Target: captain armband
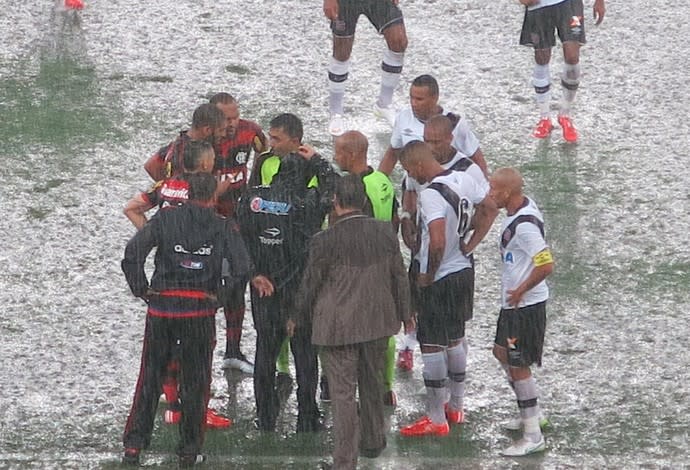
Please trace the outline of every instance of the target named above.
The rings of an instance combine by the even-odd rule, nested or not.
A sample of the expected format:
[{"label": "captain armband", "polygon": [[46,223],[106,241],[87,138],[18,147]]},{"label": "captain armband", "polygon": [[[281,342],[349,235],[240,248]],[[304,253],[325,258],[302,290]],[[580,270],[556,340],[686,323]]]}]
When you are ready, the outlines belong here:
[{"label": "captain armband", "polygon": [[535,266],[538,267],[553,263],[553,259],[552,254],[549,248],[545,248],[545,249],[536,254],[532,259]]}]

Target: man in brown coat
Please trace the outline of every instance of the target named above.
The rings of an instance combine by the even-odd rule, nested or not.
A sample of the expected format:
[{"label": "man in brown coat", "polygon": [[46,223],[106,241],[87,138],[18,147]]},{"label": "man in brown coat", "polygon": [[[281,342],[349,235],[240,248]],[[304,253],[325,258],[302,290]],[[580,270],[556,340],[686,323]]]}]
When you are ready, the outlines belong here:
[{"label": "man in brown coat", "polygon": [[[387,339],[399,331],[402,321],[408,329],[413,326],[409,310],[409,289],[407,273],[404,267],[397,237],[389,222],[379,221],[361,213],[367,197],[360,176],[349,175],[336,182],[334,206],[337,220],[331,227],[312,238],[308,262],[296,299],[295,318],[288,322],[288,331],[298,328],[312,327],[312,343],[322,348],[320,356],[329,381],[332,400],[335,448],[333,456],[335,469],[352,469],[356,467],[358,453],[371,458],[377,457],[386,446],[382,396],[384,391],[382,380]],[[359,415],[355,396],[359,385],[360,409]],[[361,441],[367,446],[360,449],[360,429]]]}]

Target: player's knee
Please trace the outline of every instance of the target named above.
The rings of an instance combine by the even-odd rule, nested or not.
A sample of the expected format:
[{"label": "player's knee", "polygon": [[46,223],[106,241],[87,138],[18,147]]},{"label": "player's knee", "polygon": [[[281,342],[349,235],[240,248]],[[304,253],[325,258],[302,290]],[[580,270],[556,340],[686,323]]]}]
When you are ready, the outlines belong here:
[{"label": "player's knee", "polygon": [[580,45],[575,42],[569,42],[565,43],[563,47],[564,61],[567,64],[576,65],[579,63],[579,59]]},{"label": "player's knee", "polygon": [[402,24],[390,26],[384,33],[385,38],[388,47],[391,51],[401,53],[405,52],[408,45],[408,41],[404,27]]},{"label": "player's knee", "polygon": [[551,49],[536,49],[535,52],[535,62],[539,65],[548,65],[550,61],[551,55]]},{"label": "player's knee", "polygon": [[335,38],[334,36],[333,43],[333,59],[343,62],[348,61],[350,58],[352,50],[354,38]]},{"label": "player's knee", "polygon": [[405,52],[408,45],[408,40],[406,35],[402,34],[391,44],[390,45],[390,49],[395,52],[403,53]]},{"label": "player's knee", "polygon": [[531,371],[529,367],[509,367],[510,374],[513,381],[525,380],[531,378]]}]

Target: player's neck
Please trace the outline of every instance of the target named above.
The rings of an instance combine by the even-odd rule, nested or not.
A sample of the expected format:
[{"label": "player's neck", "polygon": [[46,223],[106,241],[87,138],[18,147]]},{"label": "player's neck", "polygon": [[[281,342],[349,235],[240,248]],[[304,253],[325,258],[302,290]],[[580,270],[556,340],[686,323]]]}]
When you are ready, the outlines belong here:
[{"label": "player's neck", "polygon": [[528,199],[522,194],[516,194],[509,200],[506,206],[507,215],[510,216],[515,215],[521,208],[525,207],[528,203]]},{"label": "player's neck", "polygon": [[443,165],[451,161],[456,154],[456,153],[455,149],[451,148],[450,148],[445,155],[441,155],[441,159],[437,161],[442,165]]},{"label": "player's neck", "polygon": [[361,175],[367,172],[369,168],[366,162],[362,163],[364,164],[356,164],[352,166],[350,173],[358,175]]}]

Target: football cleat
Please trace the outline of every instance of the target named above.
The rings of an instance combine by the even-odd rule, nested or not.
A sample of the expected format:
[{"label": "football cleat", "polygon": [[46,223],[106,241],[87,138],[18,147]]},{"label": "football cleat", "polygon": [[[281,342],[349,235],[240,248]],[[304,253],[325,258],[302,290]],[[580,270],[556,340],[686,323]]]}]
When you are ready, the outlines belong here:
[{"label": "football cleat", "polygon": [[230,427],[232,424],[232,420],[217,414],[215,411],[209,408],[206,413],[206,426],[211,429],[222,429]]},{"label": "football cleat", "polygon": [[121,461],[123,465],[134,466],[138,466],[140,462],[140,449],[136,448],[126,448],[123,454],[122,461]]},{"label": "football cleat", "polygon": [[380,105],[376,102],[374,109],[374,115],[384,120],[392,127],[394,126],[397,113],[396,112],[391,105],[385,107]]},{"label": "football cleat", "polygon": [[222,369],[235,369],[249,375],[253,375],[254,371],[254,364],[248,360],[242,353],[240,353],[234,357],[227,357],[223,359]]},{"label": "football cleat", "polygon": [[181,411],[178,411],[170,409],[166,409],[164,413],[164,420],[165,424],[177,424],[180,422],[181,416]]},{"label": "football cleat", "polygon": [[533,132],[533,136],[536,138],[543,139],[549,137],[553,129],[553,125],[550,118],[542,118],[538,123]]},{"label": "football cleat", "polygon": [[578,136],[576,128],[574,126],[570,117],[561,114],[558,118],[559,125],[561,126],[564,140],[570,143],[576,143]]},{"label": "football cleat", "polygon": [[[510,431],[519,431],[522,429],[523,425],[522,419],[519,416],[505,423],[503,426],[504,429]],[[540,416],[539,421],[540,428],[543,430],[549,426],[550,424],[547,418],[543,416]]]},{"label": "football cleat", "polygon": [[446,436],[449,432],[449,426],[447,422],[440,424],[434,424],[428,416],[424,416],[412,424],[401,428],[400,431],[401,435],[408,437],[429,436]]},{"label": "football cleat", "polygon": [[450,424],[463,424],[465,419],[464,412],[461,410],[454,410],[448,406],[448,403],[446,403],[444,408],[445,410],[445,414],[447,419]]},{"label": "football cleat", "polygon": [[335,137],[342,135],[345,131],[345,122],[343,116],[339,114],[332,114],[329,123],[329,127],[328,129],[330,134]]},{"label": "football cleat", "polygon": [[80,10],[84,8],[84,4],[82,0],[65,0],[64,2],[65,8],[70,9],[76,10]]},{"label": "football cleat", "polygon": [[544,451],[546,447],[544,437],[540,435],[540,440],[537,442],[533,442],[528,439],[524,438],[517,441],[511,446],[501,452],[501,455],[509,457],[516,457],[525,456]]},{"label": "football cleat", "polygon": [[196,455],[183,455],[179,456],[179,468],[187,468],[192,467],[195,465],[200,464],[206,461],[206,457],[200,453]]}]

